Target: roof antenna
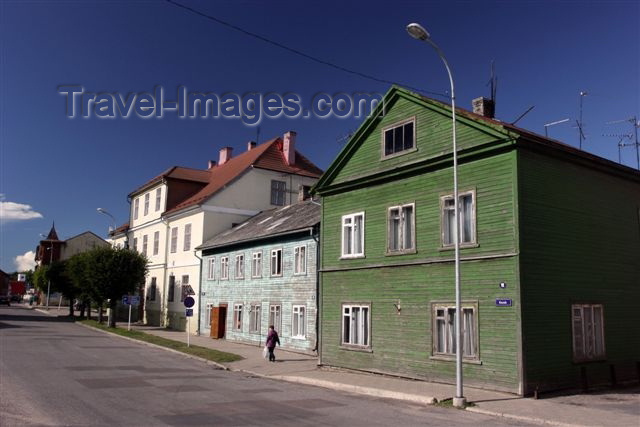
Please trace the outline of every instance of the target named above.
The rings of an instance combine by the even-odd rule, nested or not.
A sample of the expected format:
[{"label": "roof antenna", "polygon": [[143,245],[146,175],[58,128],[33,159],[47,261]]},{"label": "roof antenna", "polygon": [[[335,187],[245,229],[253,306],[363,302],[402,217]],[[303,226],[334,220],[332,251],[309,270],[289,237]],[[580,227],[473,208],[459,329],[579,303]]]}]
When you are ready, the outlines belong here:
[{"label": "roof antenna", "polygon": [[341,145],[342,145],[349,142],[352,136],[354,135],[355,131],[352,129],[345,134],[341,135],[336,138],[337,143]]},{"label": "roof antenna", "polygon": [[[636,150],[637,166],[638,170],[640,170],[640,143],[638,139],[638,129],[640,126],[640,122],[635,115],[627,119],[611,121],[605,124],[616,124],[625,122],[629,122],[633,127],[633,133],[621,134],[606,134],[602,136],[617,137],[619,138],[618,146],[619,158],[619,163],[622,164],[621,155],[621,149],[625,147],[631,146],[635,146]],[[625,143],[621,142],[625,139],[627,139],[631,142]]]},{"label": "roof antenna", "polygon": [[587,138],[584,134],[583,129],[583,98],[589,93],[586,91],[581,91],[579,92],[580,98],[580,108],[579,115],[580,113],[579,121],[577,121],[577,124],[579,132],[579,147],[582,151],[582,146],[583,140]]},{"label": "roof antenna", "polygon": [[509,124],[514,125],[516,123],[529,113],[529,112],[535,108],[535,105],[533,105],[530,107],[523,113],[514,121]]},{"label": "roof antenna", "polygon": [[490,75],[490,79],[488,83],[486,84],[490,86],[490,98],[493,102],[494,108],[494,114],[495,112],[496,99],[497,87],[497,83],[498,79],[496,74],[495,73],[495,60],[491,61]]},{"label": "roof antenna", "polygon": [[560,120],[544,124],[545,133],[545,137],[548,137],[548,127],[549,127],[563,123],[567,122],[571,119],[568,118],[567,118]]}]

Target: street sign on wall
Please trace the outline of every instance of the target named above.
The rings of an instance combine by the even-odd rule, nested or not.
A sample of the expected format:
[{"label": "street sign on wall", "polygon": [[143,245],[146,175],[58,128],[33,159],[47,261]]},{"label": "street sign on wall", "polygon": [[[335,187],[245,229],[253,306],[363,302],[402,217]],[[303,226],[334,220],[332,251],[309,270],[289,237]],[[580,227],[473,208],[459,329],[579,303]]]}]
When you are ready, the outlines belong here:
[{"label": "street sign on wall", "polygon": [[511,307],[512,305],[512,299],[496,299],[495,301],[495,305],[501,307]]}]

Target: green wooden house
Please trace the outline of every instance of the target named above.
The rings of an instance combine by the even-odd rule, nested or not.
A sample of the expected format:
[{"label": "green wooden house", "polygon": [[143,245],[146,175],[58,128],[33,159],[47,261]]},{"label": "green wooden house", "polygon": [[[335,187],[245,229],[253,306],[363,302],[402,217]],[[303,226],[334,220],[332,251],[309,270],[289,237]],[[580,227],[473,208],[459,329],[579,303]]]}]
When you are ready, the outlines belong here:
[{"label": "green wooden house", "polygon": [[[640,172],[502,122],[460,109],[457,113],[461,239],[462,346],[464,382],[468,385],[523,394],[554,389],[637,380],[640,356],[640,312],[636,306],[640,300]],[[313,190],[323,196],[321,229],[320,332],[320,364],[447,382],[455,382],[453,198],[451,107],[394,86],[385,96],[378,109],[360,127]]]}]

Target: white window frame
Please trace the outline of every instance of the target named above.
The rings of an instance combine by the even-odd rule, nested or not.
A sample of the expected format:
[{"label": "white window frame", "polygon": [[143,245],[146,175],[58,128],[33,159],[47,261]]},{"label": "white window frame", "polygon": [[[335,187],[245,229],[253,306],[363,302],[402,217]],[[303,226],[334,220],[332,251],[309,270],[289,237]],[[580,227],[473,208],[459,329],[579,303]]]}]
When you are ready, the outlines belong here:
[{"label": "white window frame", "polygon": [[250,311],[249,318],[250,316],[249,327],[249,333],[261,333],[261,303],[250,303]]},{"label": "white window frame", "polygon": [[183,247],[183,251],[189,251],[191,248],[191,239],[192,225],[193,224],[189,223],[184,225],[184,230]]},{"label": "white window frame", "polygon": [[215,257],[210,257],[208,260],[208,274],[207,279],[210,280],[214,280],[215,278],[215,261],[216,261]]},{"label": "white window frame", "polygon": [[220,258],[220,280],[228,280],[229,278],[229,257],[227,256],[223,256],[221,257]]},{"label": "white window frame", "polygon": [[243,318],[243,304],[241,303],[236,303],[235,305],[234,303],[233,316],[233,321],[232,330],[237,331],[242,331],[243,321],[242,316]]},{"label": "white window frame", "polygon": [[175,253],[177,252],[178,234],[178,227],[172,227],[171,230],[170,252],[171,253]]},{"label": "white window frame", "polygon": [[[354,213],[341,216],[341,258],[361,258],[365,256],[365,211]],[[356,228],[355,226],[357,217],[362,217],[361,222],[361,229],[359,238],[361,247],[361,252],[356,252]],[[346,229],[349,229],[348,233],[350,234],[350,243],[349,248],[345,248],[345,235],[347,231]]]},{"label": "white window frame", "polygon": [[305,305],[292,305],[291,322],[291,337],[295,339],[306,339],[306,330],[307,314]]},{"label": "white window frame", "polygon": [[[341,346],[349,348],[362,349],[371,349],[371,303],[343,303],[341,307]],[[345,324],[345,320],[349,321],[348,336]],[[353,334],[354,321],[358,334]],[[354,309],[358,309],[356,313]],[[366,320],[365,318],[365,310],[366,312]]]},{"label": "white window frame", "polygon": [[134,237],[133,240],[133,251],[136,252],[137,252],[137,241],[138,241],[137,237]]},{"label": "white window frame", "polygon": [[[606,354],[604,318],[604,309],[603,304],[571,304],[572,343],[573,357],[574,362],[597,361],[606,359]],[[599,343],[600,348],[597,348]]]},{"label": "white window frame", "polygon": [[[271,205],[278,206],[285,206],[287,202],[286,198],[287,194],[287,190],[286,181],[271,180],[271,188],[270,199]],[[282,203],[280,203],[280,195],[282,198]]]},{"label": "white window frame", "polygon": [[148,235],[144,234],[146,235],[143,235],[142,246],[142,254],[146,256],[147,255],[148,243]]},{"label": "white window frame", "polygon": [[161,200],[162,188],[158,188],[156,189],[155,204],[155,210],[156,212],[160,210],[161,206]]},{"label": "white window frame", "polygon": [[258,278],[262,277],[262,251],[257,251],[252,253],[252,257],[251,276],[253,278]]},{"label": "white window frame", "polygon": [[244,260],[244,254],[237,254],[235,257],[235,279],[244,279],[244,265],[245,267]]},{"label": "white window frame", "polygon": [[[441,358],[453,359],[456,357],[455,336],[455,325],[456,307],[454,302],[434,302],[432,305],[432,355]],[[464,344],[463,349],[463,360],[479,360],[479,333],[478,310],[478,302],[462,302],[461,309],[463,315],[463,319],[467,319],[467,313],[472,312],[472,324],[463,321],[461,331],[461,336]],[[442,335],[444,340],[441,344],[440,339],[439,329],[442,325],[443,330]],[[438,311],[442,311],[442,316],[438,315]],[[472,328],[471,333],[469,333],[469,328]]]},{"label": "white window frame", "polygon": [[149,211],[150,194],[146,193],[144,197],[144,216],[147,216],[149,212]]},{"label": "white window frame", "polygon": [[[281,248],[271,249],[270,266],[270,277],[283,277],[283,249]],[[274,267],[278,268],[279,266],[279,271],[274,272]],[[274,257],[275,259],[275,265],[274,262]],[[279,254],[279,259],[278,256],[278,252]]]},{"label": "white window frame", "polygon": [[139,197],[134,200],[134,204],[133,213],[134,220],[138,219],[139,215]]},{"label": "white window frame", "polygon": [[272,303],[269,307],[269,326],[273,325],[276,331],[281,331],[282,323],[282,305],[278,303]]},{"label": "white window frame", "polygon": [[295,247],[294,248],[294,275],[302,275],[306,274],[307,264],[307,245],[300,245]]},{"label": "white window frame", "polygon": [[[472,247],[477,245],[476,220],[476,190],[460,191],[458,194],[459,201],[458,201],[460,229],[460,247]],[[450,236],[447,243],[448,229],[447,225],[449,221],[446,217],[448,212],[455,212],[454,205],[446,206],[447,201],[453,201],[453,194],[448,194],[440,197],[440,212],[441,234],[441,247],[446,249],[455,247],[455,236]],[[463,208],[463,199],[468,196],[471,196],[471,212],[469,216],[465,214]],[[464,223],[469,220],[470,236],[466,236],[464,232]],[[468,237],[467,241],[463,240]]]},{"label": "white window frame", "polygon": [[[387,211],[387,254],[395,254],[416,253],[416,242],[415,238],[416,234],[415,230],[416,222],[416,213],[415,202],[399,205],[389,207]],[[399,233],[398,231],[399,248],[391,248],[392,238],[392,231],[393,225],[392,220],[396,217],[392,217],[392,211],[398,210]],[[412,212],[410,235],[411,243],[411,247],[406,247],[406,223],[405,210],[410,207]]]},{"label": "white window frame", "polygon": [[[399,121],[389,125],[382,128],[381,133],[381,156],[382,160],[391,158],[412,152],[417,151],[417,143],[416,139],[417,135],[416,117],[414,115],[413,117]],[[385,136],[386,132],[397,128],[406,126],[406,125],[413,122],[413,131],[412,135],[413,139],[413,146],[409,148],[400,150],[386,155],[386,145]],[[404,128],[403,130],[403,140],[404,138]]]},{"label": "white window frame", "polygon": [[159,231],[155,231],[154,234],[153,251],[153,255],[158,255],[159,251],[159,245],[160,233]]}]

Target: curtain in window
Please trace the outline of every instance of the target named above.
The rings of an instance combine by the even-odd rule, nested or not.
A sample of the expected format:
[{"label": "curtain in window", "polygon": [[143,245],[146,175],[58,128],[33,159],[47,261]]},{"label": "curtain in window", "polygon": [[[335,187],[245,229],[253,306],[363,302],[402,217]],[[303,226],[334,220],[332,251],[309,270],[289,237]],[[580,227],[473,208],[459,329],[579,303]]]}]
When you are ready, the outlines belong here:
[{"label": "curtain in window", "polygon": [[398,209],[391,209],[389,213],[389,222],[390,220],[389,229],[389,250],[396,250],[400,249],[400,230],[401,226],[400,213]]},{"label": "curtain in window", "polygon": [[345,218],[343,225],[343,254],[352,254],[352,229],[351,218]]},{"label": "curtain in window", "polygon": [[404,208],[404,220],[403,229],[404,245],[403,249],[413,249],[412,232],[412,228],[414,223],[413,214],[413,206],[408,206]]},{"label": "curtain in window", "polygon": [[473,241],[472,228],[472,207],[473,201],[472,195],[466,195],[460,198],[461,208],[461,242],[468,243]]},{"label": "curtain in window", "polygon": [[475,356],[475,350],[476,346],[475,339],[475,326],[473,308],[465,308],[462,310],[463,318],[463,322],[462,326],[463,334],[463,356],[467,357],[471,356]]},{"label": "curtain in window", "polygon": [[444,199],[443,220],[443,228],[444,238],[443,245],[450,245],[454,244],[455,225],[454,210],[454,203],[453,199]]},{"label": "curtain in window", "polygon": [[362,254],[364,252],[362,247],[363,239],[363,218],[360,214],[354,218],[354,249],[355,247],[354,253],[358,254]]}]

